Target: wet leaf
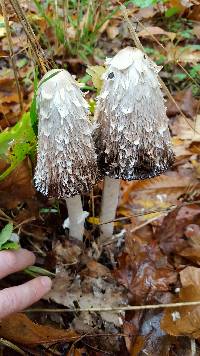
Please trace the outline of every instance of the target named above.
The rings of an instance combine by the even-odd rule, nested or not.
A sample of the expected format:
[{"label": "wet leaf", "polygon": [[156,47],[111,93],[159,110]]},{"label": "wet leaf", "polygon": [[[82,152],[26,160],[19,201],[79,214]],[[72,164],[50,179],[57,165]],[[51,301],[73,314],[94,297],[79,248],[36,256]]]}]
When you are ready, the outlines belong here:
[{"label": "wet leaf", "polygon": [[155,235],[159,242],[161,249],[166,255],[173,254],[182,253],[183,250],[189,246],[187,239],[185,237],[185,233],[188,225],[194,223],[199,220],[200,212],[200,208],[196,205],[192,206],[178,208],[171,212],[165,217],[161,226],[157,228]]},{"label": "wet leaf", "polygon": [[129,296],[132,303],[141,304],[155,300],[156,294],[160,292],[166,292],[170,289],[170,285],[176,282],[177,278],[177,274],[173,269],[173,268],[167,261],[166,257],[161,252],[157,244],[153,243],[147,244],[135,235],[130,233],[126,238],[126,251],[121,254],[118,259],[118,268],[113,272],[118,281],[129,290]]},{"label": "wet leaf", "polygon": [[[164,314],[161,324],[162,329],[171,335],[177,336],[180,335],[184,335],[188,336],[192,338],[200,338],[200,332],[199,328],[200,318],[200,306],[187,306],[179,308],[167,309]],[[199,285],[200,277],[200,268],[189,268],[184,269],[180,274],[181,280],[183,287],[180,291],[179,298],[174,299],[174,302],[195,301],[200,301],[200,283]]]},{"label": "wet leaf", "polygon": [[72,330],[67,330],[57,329],[50,326],[46,326],[37,324],[33,322],[24,314],[19,313],[11,316],[1,321],[0,328],[0,336],[10,341],[18,343],[24,345],[35,345],[48,344],[52,344],[56,343],[60,341],[74,341],[78,339],[78,335]]}]

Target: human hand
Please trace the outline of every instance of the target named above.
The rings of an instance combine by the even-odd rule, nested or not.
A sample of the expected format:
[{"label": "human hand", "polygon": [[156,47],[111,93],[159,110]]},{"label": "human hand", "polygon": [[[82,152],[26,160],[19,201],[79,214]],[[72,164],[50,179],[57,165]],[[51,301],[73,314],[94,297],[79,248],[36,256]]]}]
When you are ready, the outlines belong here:
[{"label": "human hand", "polygon": [[[19,286],[16,286],[0,290],[0,320],[11,314],[22,310],[39,300],[44,295],[48,292],[51,288],[52,283],[50,278],[45,276],[46,277],[38,277]],[[23,249],[19,249],[18,251],[0,251],[0,278],[3,278],[8,275],[21,270],[35,263],[35,257],[33,253],[27,250]]]}]

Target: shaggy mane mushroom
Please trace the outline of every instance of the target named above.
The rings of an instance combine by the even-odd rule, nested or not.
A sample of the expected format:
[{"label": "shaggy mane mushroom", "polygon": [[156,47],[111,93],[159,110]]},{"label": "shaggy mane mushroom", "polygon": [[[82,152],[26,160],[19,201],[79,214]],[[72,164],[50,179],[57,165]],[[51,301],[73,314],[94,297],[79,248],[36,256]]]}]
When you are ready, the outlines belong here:
[{"label": "shaggy mane mushroom", "polygon": [[39,122],[38,131],[38,145],[37,164],[34,179],[37,190],[47,196],[62,198],[66,199],[69,217],[65,227],[69,227],[70,236],[82,240],[84,229],[84,223],[87,213],[83,212],[81,198],[80,194],[87,192],[92,188],[96,181],[97,177],[97,167],[95,150],[92,138],[92,126],[88,118],[88,105],[82,93],[73,77],[65,70],[58,70],[54,69],[45,74],[40,83],[37,96],[37,102]]},{"label": "shaggy mane mushroom", "polygon": [[[112,221],[115,217],[118,200],[119,192],[120,179],[131,181],[151,178],[159,175],[164,172],[171,166],[174,161],[174,156],[170,141],[170,135],[168,127],[168,119],[166,115],[166,109],[158,78],[159,67],[153,62],[140,50],[136,48],[128,47],[121,50],[111,59],[107,60],[107,69],[103,76],[104,82],[103,87],[99,96],[96,109],[96,118],[97,128],[94,136],[98,159],[98,164],[101,171],[105,176],[104,187],[100,219],[102,223],[106,221]],[[102,224],[102,234],[106,237],[112,236],[113,232],[113,223]]]}]

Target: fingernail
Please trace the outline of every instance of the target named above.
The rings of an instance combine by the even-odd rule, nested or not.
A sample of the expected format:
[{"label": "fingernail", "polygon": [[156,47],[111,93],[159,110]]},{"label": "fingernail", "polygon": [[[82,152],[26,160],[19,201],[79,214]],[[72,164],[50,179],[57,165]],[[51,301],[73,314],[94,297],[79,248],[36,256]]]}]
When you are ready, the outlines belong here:
[{"label": "fingernail", "polygon": [[41,283],[46,289],[50,289],[52,285],[52,282],[50,278],[45,276],[43,277],[41,277]]}]

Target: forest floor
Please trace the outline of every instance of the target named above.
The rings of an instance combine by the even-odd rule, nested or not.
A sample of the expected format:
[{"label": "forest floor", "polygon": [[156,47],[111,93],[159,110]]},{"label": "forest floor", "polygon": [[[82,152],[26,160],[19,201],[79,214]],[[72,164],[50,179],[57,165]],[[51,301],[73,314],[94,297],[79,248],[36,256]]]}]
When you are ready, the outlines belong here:
[{"label": "forest floor", "polygon": [[[64,200],[47,199],[35,191],[32,180],[35,163],[35,140],[24,118],[24,112],[29,112],[34,95],[34,80],[39,76],[26,35],[10,3],[6,0],[6,9],[11,31],[12,48],[10,48],[3,15],[0,15],[0,188],[0,229],[9,223],[14,227],[11,233],[20,236],[20,245],[31,250],[37,255],[36,266],[40,267],[28,273],[22,271],[0,281],[0,288],[22,283],[36,275],[45,273],[53,278],[53,288],[47,297],[31,307],[29,311],[13,315],[1,323],[0,335],[1,355],[65,355],[69,356],[90,355],[94,356],[113,355],[151,355],[155,356],[174,355],[200,355],[200,304],[194,306],[148,308],[136,310],[122,310],[128,306],[146,306],[172,303],[200,301],[200,80],[200,6],[197,1],[188,1],[171,0],[165,3],[153,1],[128,1],[127,13],[147,53],[162,69],[160,75],[181,110],[182,114],[173,102],[167,98],[167,112],[176,160],[172,168],[159,177],[143,181],[121,182],[120,198],[115,225],[115,235],[102,244],[99,239],[99,218],[101,197],[103,182],[98,183],[92,193],[83,195],[84,209],[89,212],[85,228],[85,236],[83,244],[69,238],[67,229],[63,230],[63,223],[67,216],[67,208]],[[61,1],[20,1],[21,5],[49,62],[60,68],[65,68],[78,79],[93,112],[97,93],[90,76],[86,72],[87,66],[103,66],[106,57],[112,56],[123,47],[134,45],[121,9],[117,2],[71,1],[67,10]],[[9,50],[16,67],[20,91],[18,92]],[[23,119],[22,130],[14,130],[15,124]],[[72,311],[77,308],[90,310],[84,311]],[[5,141],[5,135],[8,131],[9,140]],[[99,309],[95,313],[92,308]]]}]

